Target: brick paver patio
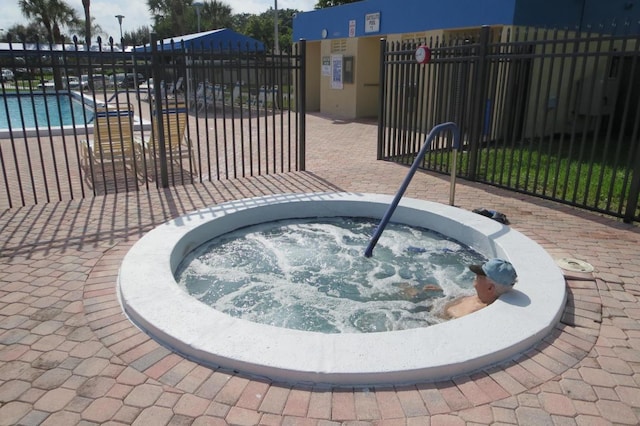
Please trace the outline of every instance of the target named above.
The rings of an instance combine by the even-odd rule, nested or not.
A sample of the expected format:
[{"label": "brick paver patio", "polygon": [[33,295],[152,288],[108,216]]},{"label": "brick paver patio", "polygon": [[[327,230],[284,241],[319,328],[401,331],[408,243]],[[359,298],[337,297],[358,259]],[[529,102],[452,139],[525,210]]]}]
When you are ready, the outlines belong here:
[{"label": "brick paver patio", "polygon": [[[514,228],[541,244],[555,258],[571,257],[594,265],[594,274],[566,273],[569,298],[561,323],[535,347],[515,359],[477,372],[432,384],[347,388],[314,387],[277,383],[198,365],[155,343],[128,321],[121,310],[114,288],[119,264],[129,247],[149,230],[169,219],[210,204],[274,193],[332,191],[395,193],[408,168],[375,160],[376,125],[372,122],[347,122],[309,115],[307,171],[192,185],[165,190],[113,195],[6,210],[0,216],[0,424],[48,425],[105,424],[161,425],[174,424],[215,425],[422,425],[489,424],[558,425],[639,424],[640,412],[640,228],[555,203],[459,180],[456,190],[456,205],[465,209],[487,207],[506,213]],[[449,203],[449,185],[446,176],[417,173],[406,194],[410,197]]]}]

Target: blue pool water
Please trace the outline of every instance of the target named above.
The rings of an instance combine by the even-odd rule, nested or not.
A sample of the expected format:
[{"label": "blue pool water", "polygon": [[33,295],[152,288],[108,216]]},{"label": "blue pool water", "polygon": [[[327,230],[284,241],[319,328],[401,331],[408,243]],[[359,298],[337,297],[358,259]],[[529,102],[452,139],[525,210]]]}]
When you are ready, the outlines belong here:
[{"label": "blue pool water", "polygon": [[49,126],[54,127],[77,125],[83,125],[93,119],[93,112],[89,110],[83,111],[83,105],[69,95],[59,94],[36,94],[32,95],[10,95],[0,96],[0,129],[8,129],[10,120],[11,128],[14,129],[45,127]]}]

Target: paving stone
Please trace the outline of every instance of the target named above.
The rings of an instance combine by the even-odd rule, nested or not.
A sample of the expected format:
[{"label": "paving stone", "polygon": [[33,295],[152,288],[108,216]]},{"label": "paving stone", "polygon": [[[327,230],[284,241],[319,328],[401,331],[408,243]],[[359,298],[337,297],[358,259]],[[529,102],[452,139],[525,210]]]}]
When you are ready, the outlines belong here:
[{"label": "paving stone", "polygon": [[627,362],[620,359],[608,356],[598,356],[598,362],[602,368],[604,370],[610,373],[631,375],[634,372]]},{"label": "paving stone", "polygon": [[549,414],[561,416],[567,416],[571,417],[575,416],[577,412],[571,400],[567,397],[565,395],[549,393],[542,393],[539,398],[541,402],[542,406]]},{"label": "paving stone", "polygon": [[139,415],[142,409],[135,407],[127,406],[123,406],[119,411],[115,413],[112,420],[114,424],[121,423],[128,425],[132,424]]},{"label": "paving stone", "polygon": [[331,419],[331,392],[327,390],[316,390],[311,394],[308,412],[308,417],[318,419]]},{"label": "paving stone", "polygon": [[72,425],[79,424],[80,420],[80,415],[77,413],[62,411],[50,414],[41,424],[41,426],[49,426]]},{"label": "paving stone", "polygon": [[252,409],[257,410],[263,400],[270,385],[266,382],[258,381],[250,381],[243,391],[236,405],[243,408]]},{"label": "paving stone", "polygon": [[404,411],[396,393],[392,388],[377,388],[375,392],[379,410],[382,419],[403,418],[404,416]]},{"label": "paving stone", "polygon": [[492,409],[487,405],[482,405],[484,406],[475,407],[463,410],[462,410],[457,414],[468,424],[474,423],[481,424],[492,424],[494,420]]},{"label": "paving stone", "polygon": [[515,410],[516,417],[518,421],[518,424],[525,425],[532,425],[541,426],[546,425],[553,426],[553,421],[550,415],[543,410],[539,408],[527,407],[520,407]]},{"label": "paving stone", "polygon": [[576,417],[576,424],[579,426],[610,426],[613,424],[607,420],[600,417],[594,416],[584,415],[580,415]]},{"label": "paving stone", "polygon": [[415,386],[408,386],[404,387],[396,387],[396,392],[401,405],[402,405],[404,414],[407,417],[420,417],[428,415],[429,413],[424,401],[421,396],[418,390]]},{"label": "paving stone", "polygon": [[615,388],[616,395],[617,394],[621,401],[627,404],[632,407],[640,408],[640,391],[637,387],[619,386]]},{"label": "paving stone", "polygon": [[491,398],[472,380],[469,377],[466,376],[462,377],[454,378],[454,382],[455,382],[459,390],[469,402],[473,405],[481,405],[490,402]]},{"label": "paving stone", "polygon": [[54,369],[46,371],[40,376],[32,382],[34,386],[41,389],[50,390],[56,388],[60,386],[68,380],[72,376],[71,371],[64,369],[58,368],[54,368]]},{"label": "paving stone", "polygon": [[148,384],[142,384],[142,385],[134,387],[128,395],[124,399],[124,403],[136,407],[145,408],[153,405],[159,398],[163,391],[160,386]]},{"label": "paving stone", "polygon": [[580,374],[583,378],[585,382],[589,384],[594,386],[609,387],[613,387],[617,384],[611,374],[601,369],[583,367],[579,369]]},{"label": "paving stone", "polygon": [[179,399],[173,408],[174,413],[179,415],[183,415],[189,417],[197,417],[205,413],[209,405],[210,401],[193,395],[187,394],[183,394]]},{"label": "paving stone", "polygon": [[447,413],[451,411],[451,409],[446,402],[444,398],[438,389],[432,384],[423,384],[416,386],[421,396],[430,415],[433,415]]},{"label": "paving stone", "polygon": [[98,398],[106,395],[109,391],[116,383],[115,379],[107,377],[99,377],[92,377],[85,381],[77,390],[77,394],[84,397]]},{"label": "paving stone", "polygon": [[248,383],[247,379],[236,376],[232,376],[226,383],[224,387],[219,391],[215,397],[215,401],[226,404],[230,405],[234,405],[237,401],[241,395],[244,389]]},{"label": "paving stone", "polygon": [[8,402],[16,399],[30,388],[31,386],[30,382],[19,380],[11,380],[0,384],[0,404]]},{"label": "paving stone", "polygon": [[572,399],[576,399],[586,401],[596,401],[597,397],[595,392],[591,386],[580,380],[566,379],[561,379],[560,384],[564,392]]},{"label": "paving stone", "polygon": [[[356,416],[357,420],[376,420],[381,418],[380,410],[379,410],[376,398],[375,393],[367,389],[354,392],[354,401]],[[284,414],[288,411],[285,406]],[[304,417],[304,414],[300,415]],[[294,390],[292,394],[296,391]]]},{"label": "paving stone", "polygon": [[[288,387],[271,385],[268,389],[260,405],[259,411],[275,414],[281,414],[287,401],[289,394],[290,390]],[[352,397],[351,393],[348,394]],[[334,408],[335,410],[335,403]]]},{"label": "paving stone", "polygon": [[492,407],[492,411],[494,420],[495,420],[494,425],[495,423],[510,424],[517,424],[517,419],[514,410],[505,408],[497,407]]},{"label": "paving stone", "polygon": [[238,407],[232,407],[229,412],[225,419],[229,424],[241,426],[252,426],[257,424],[261,416],[258,412]]},{"label": "paving stone", "polygon": [[167,425],[173,416],[172,410],[164,407],[159,407],[155,406],[144,409],[132,424],[132,426],[160,425]]},{"label": "paving stone", "polygon": [[0,418],[3,424],[8,425],[19,424],[19,421],[32,410],[32,405],[22,402],[12,401],[0,406]]},{"label": "paving stone", "polygon": [[596,405],[604,418],[614,423],[635,425],[639,423],[639,419],[631,408],[625,404],[620,402],[614,401],[598,400]]},{"label": "paving stone", "polygon": [[38,410],[50,412],[55,412],[63,409],[76,395],[75,391],[62,388],[57,388],[47,392],[38,399],[34,404],[34,408]]}]

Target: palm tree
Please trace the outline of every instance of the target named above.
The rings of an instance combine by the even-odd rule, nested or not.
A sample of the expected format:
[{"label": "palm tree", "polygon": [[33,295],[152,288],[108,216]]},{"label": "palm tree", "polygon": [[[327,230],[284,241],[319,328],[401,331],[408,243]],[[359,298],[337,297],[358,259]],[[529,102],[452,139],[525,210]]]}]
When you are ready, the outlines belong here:
[{"label": "palm tree", "polygon": [[232,7],[220,1],[214,0],[210,1],[205,1],[202,12],[203,22],[202,30],[207,30],[223,28],[228,28],[232,26],[233,20]]},{"label": "palm tree", "polygon": [[44,26],[47,33],[48,42],[52,44],[64,42],[60,29],[61,25],[69,25],[69,23],[77,22],[78,20],[75,10],[62,0],[19,0],[18,4],[23,14],[26,18],[31,19],[36,23]]},{"label": "palm tree", "polygon": [[[64,39],[60,30],[61,25],[68,25],[79,22],[75,10],[62,0],[19,0],[18,4],[24,16],[45,27],[49,44],[59,43],[63,43]],[[51,58],[55,88],[58,90],[62,89],[62,80],[60,70],[58,66],[58,55],[52,53]]]},{"label": "palm tree", "polygon": [[191,7],[192,0],[147,0],[147,4],[154,20],[154,28],[162,38],[167,37],[182,35],[186,33],[185,16],[186,11]]},{"label": "palm tree", "polygon": [[82,0],[82,3],[84,11],[85,19],[84,26],[85,44],[88,49],[91,44],[91,28],[92,22],[90,14],[90,0]]}]

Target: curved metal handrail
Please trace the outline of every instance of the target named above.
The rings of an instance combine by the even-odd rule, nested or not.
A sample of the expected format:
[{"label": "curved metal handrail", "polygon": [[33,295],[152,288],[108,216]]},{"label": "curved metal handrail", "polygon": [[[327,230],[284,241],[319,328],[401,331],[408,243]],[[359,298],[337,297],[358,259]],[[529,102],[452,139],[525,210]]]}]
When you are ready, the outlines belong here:
[{"label": "curved metal handrail", "polygon": [[427,136],[424,144],[415,159],[407,175],[404,179],[392,202],[385,213],[374,233],[365,252],[365,257],[371,257],[374,248],[387,225],[397,206],[415,173],[419,165],[429,148],[433,139],[437,134],[446,129],[450,129],[453,135],[453,150],[454,154],[451,174],[451,181],[450,204],[453,205],[453,198],[455,182],[456,166],[456,153],[459,146],[460,133],[457,125],[452,122],[447,122],[434,126]]}]

